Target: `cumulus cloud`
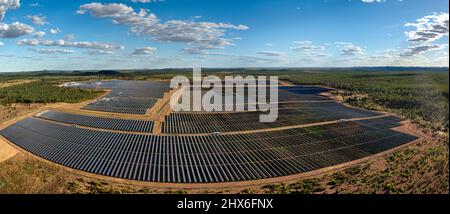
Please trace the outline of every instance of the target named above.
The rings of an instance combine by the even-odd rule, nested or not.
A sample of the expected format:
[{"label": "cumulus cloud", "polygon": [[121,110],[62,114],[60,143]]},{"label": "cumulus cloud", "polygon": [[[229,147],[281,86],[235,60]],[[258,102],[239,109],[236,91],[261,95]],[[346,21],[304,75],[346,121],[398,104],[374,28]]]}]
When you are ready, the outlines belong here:
[{"label": "cumulus cloud", "polygon": [[65,49],[30,49],[30,50],[40,54],[70,54],[75,52],[73,50]]},{"label": "cumulus cloud", "polygon": [[347,47],[346,47],[341,50],[341,54],[344,55],[352,56],[361,54],[363,53],[363,49],[361,47],[355,46],[349,46]]},{"label": "cumulus cloud", "polygon": [[33,24],[38,26],[42,26],[46,24],[48,24],[48,22],[46,22],[46,17],[41,15],[28,15],[27,18],[31,20]]},{"label": "cumulus cloud", "polygon": [[61,32],[59,28],[53,28],[55,29],[50,29],[50,33],[53,34],[57,34]]},{"label": "cumulus cloud", "polygon": [[185,54],[196,55],[203,55],[207,53],[207,51],[203,49],[195,48],[188,47],[186,48],[181,49],[181,52]]},{"label": "cumulus cloud", "polygon": [[287,53],[276,51],[259,51],[255,53],[258,53],[256,54],[272,57],[279,57],[287,55],[285,54]]},{"label": "cumulus cloud", "polygon": [[152,47],[144,47],[140,48],[136,48],[132,54],[133,55],[137,56],[150,55],[154,53],[157,49],[158,48]]},{"label": "cumulus cloud", "polygon": [[34,32],[34,28],[28,25],[22,23],[16,22],[10,24],[0,23],[0,38],[16,38],[25,35],[30,34]]},{"label": "cumulus cloud", "polygon": [[45,36],[46,34],[46,33],[42,31],[38,31],[34,33],[34,37],[37,38],[41,38]]},{"label": "cumulus cloud", "polygon": [[65,47],[82,48],[87,49],[91,49],[108,50],[123,49],[124,47],[120,45],[112,43],[96,42],[79,42],[60,40],[51,40],[31,39],[25,39],[17,41],[17,45],[22,46],[50,46]]},{"label": "cumulus cloud", "polygon": [[312,43],[314,42],[308,41],[297,41],[293,43],[296,45],[290,48],[290,49],[294,51],[302,53],[305,56],[311,59],[313,58],[320,57],[326,57],[331,56],[330,54],[326,53],[325,48],[325,46],[321,45],[316,45]]},{"label": "cumulus cloud", "polygon": [[340,47],[341,55],[346,56],[354,56],[364,54],[364,49],[360,47],[353,44],[354,43],[344,42],[335,42],[336,45],[339,49]]},{"label": "cumulus cloud", "polygon": [[0,20],[1,22],[4,18],[7,11],[11,9],[16,9],[20,7],[20,0],[0,0]]},{"label": "cumulus cloud", "polygon": [[4,18],[7,11],[11,9],[16,9],[20,7],[20,0],[0,0],[0,38],[15,38],[32,33],[35,30],[32,27],[22,23],[16,22],[9,24],[3,23],[1,22]]},{"label": "cumulus cloud", "polygon": [[314,52],[326,50],[324,46],[312,45],[314,44],[310,41],[297,41],[293,43],[297,44],[293,47],[291,47],[291,50],[296,51],[304,52],[305,53],[309,53]]},{"label": "cumulus cloud", "polygon": [[339,46],[352,45],[353,45],[353,43],[347,42],[335,42],[335,45]]},{"label": "cumulus cloud", "polygon": [[411,27],[415,28],[414,30],[405,32],[407,39],[412,45],[405,50],[401,55],[406,57],[420,55],[428,51],[442,49],[449,45],[435,44],[431,44],[441,38],[449,35],[449,13],[434,13],[434,14],[423,17],[417,20],[413,23],[407,23],[404,27]]},{"label": "cumulus cloud", "polygon": [[201,52],[206,50],[223,48],[233,44],[233,39],[223,38],[227,29],[238,30],[246,30],[249,28],[244,25],[233,25],[228,23],[198,22],[191,20],[172,20],[165,22],[161,22],[155,14],[151,13],[143,9],[136,13],[133,8],[123,4],[111,3],[112,4],[93,3],[81,5],[77,13],[80,14],[89,14],[94,17],[111,19],[116,24],[121,24],[129,26],[129,31],[134,34],[139,35],[146,35],[152,37],[154,40],[162,42],[175,42],[188,44],[188,50],[197,50],[188,52]]},{"label": "cumulus cloud", "polygon": [[404,26],[409,27],[413,27],[416,29],[412,31],[408,31],[404,34],[406,34],[408,41],[413,42],[432,42],[444,36],[449,36],[449,13],[434,13],[433,15],[429,15],[419,19],[413,23],[408,23]]},{"label": "cumulus cloud", "polygon": [[432,50],[439,50],[444,48],[448,46],[446,45],[445,45],[427,44],[422,44],[424,45],[420,45],[407,48],[407,49],[403,54],[402,52],[401,56],[414,56],[419,55],[425,52]]}]

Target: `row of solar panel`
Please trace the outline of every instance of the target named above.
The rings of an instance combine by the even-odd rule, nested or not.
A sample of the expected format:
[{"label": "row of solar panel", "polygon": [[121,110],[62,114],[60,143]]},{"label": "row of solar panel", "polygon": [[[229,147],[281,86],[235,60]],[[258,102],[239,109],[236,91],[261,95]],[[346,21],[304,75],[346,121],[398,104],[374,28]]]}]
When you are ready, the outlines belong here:
[{"label": "row of solar panel", "polygon": [[152,81],[134,81],[114,80],[109,81],[105,81],[83,82],[78,82],[74,87],[85,88],[108,89],[112,89],[111,96],[123,96],[141,98],[161,98],[164,94],[166,92],[171,88],[168,82]]},{"label": "row of solar panel", "polygon": [[49,110],[36,115],[37,117],[58,122],[70,124],[75,124],[81,126],[91,127],[95,128],[104,129],[135,132],[152,132],[154,124],[154,121],[144,120],[125,119],[115,118],[109,118],[92,116],[73,114],[61,112],[53,111]]},{"label": "row of solar panel", "polygon": [[213,113],[172,113],[167,117],[163,123],[163,133],[201,133],[224,132],[241,131],[281,127],[336,120],[343,119],[360,118],[381,115],[379,113],[347,107],[343,105],[333,102],[318,103],[314,102],[312,103],[292,103],[287,106],[280,104],[280,109],[278,109],[278,116],[276,121],[271,123],[264,123],[260,122],[260,114],[269,114],[266,112],[261,112],[257,111],[253,112]]},{"label": "row of solar panel", "polygon": [[128,108],[118,107],[104,106],[86,105],[86,106],[81,109],[83,109],[96,111],[109,112],[116,113],[129,114],[133,114],[144,115],[147,111],[147,109],[141,108]]},{"label": "row of solar panel", "polygon": [[[161,136],[117,133],[79,128],[71,126],[65,126],[33,118],[28,118],[13,125],[1,131],[4,136],[12,142],[36,155],[57,163],[77,169],[99,174],[121,178],[146,181],[188,183],[221,182],[261,179],[294,174],[308,171],[350,161],[383,151],[414,140],[415,137],[390,130],[369,128],[350,122],[328,127],[323,125],[318,132],[313,129],[295,129],[247,134],[195,136]],[[329,133],[330,129],[336,134],[323,139],[319,133]],[[358,129],[358,133],[346,134],[346,129]]]},{"label": "row of solar panel", "polygon": [[116,97],[108,98],[110,97],[105,97],[101,99],[93,102],[88,105],[91,105],[109,107],[133,108],[142,108],[146,109],[152,106],[156,103],[158,99],[148,98],[144,99],[140,98],[133,98],[123,97],[125,98]]},{"label": "row of solar panel", "polygon": [[165,92],[167,92],[170,88],[168,82],[148,81],[128,81],[114,80],[112,81],[84,82],[77,84],[77,87],[84,88],[112,89],[112,91],[106,96],[85,106],[84,109],[99,111],[119,113],[130,114],[145,114],[147,110],[154,106],[158,99],[163,97]]}]

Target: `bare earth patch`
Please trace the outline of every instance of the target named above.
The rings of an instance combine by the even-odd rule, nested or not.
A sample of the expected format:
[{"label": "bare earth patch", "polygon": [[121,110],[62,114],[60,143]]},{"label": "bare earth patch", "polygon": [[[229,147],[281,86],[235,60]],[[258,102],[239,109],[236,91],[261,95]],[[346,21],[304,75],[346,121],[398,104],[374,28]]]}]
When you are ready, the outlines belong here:
[{"label": "bare earth patch", "polygon": [[1,138],[0,139],[0,162],[4,161],[12,157],[18,153],[18,151],[12,147],[12,146],[7,143]]}]

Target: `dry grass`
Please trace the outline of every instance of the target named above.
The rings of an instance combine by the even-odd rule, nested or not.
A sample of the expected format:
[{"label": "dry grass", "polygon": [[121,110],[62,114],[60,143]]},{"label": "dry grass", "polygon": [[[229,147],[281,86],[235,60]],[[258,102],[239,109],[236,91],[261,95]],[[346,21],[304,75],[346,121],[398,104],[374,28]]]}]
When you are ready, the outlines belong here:
[{"label": "dry grass", "polygon": [[11,119],[27,113],[32,111],[40,107],[44,106],[44,104],[11,104],[11,105],[4,106],[6,105],[0,105],[0,122],[3,122],[9,119]]},{"label": "dry grass", "polygon": [[16,85],[25,84],[33,82],[36,82],[37,80],[17,79],[19,80],[12,80],[4,82],[1,82],[0,85],[0,89],[3,88],[4,88]]},{"label": "dry grass", "polygon": [[33,157],[21,153],[1,163],[0,164],[0,193],[33,193],[37,192],[50,181],[53,176],[57,173],[59,169]]}]

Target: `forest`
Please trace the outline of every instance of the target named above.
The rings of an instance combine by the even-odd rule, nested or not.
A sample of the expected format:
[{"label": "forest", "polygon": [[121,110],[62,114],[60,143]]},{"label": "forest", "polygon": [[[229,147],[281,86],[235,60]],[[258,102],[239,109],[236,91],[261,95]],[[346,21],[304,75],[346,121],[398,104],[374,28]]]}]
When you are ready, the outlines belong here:
[{"label": "forest", "polygon": [[85,100],[93,99],[99,95],[101,91],[90,90],[71,88],[66,88],[58,86],[59,81],[47,79],[39,79],[34,81],[22,84],[12,85],[12,86],[0,88],[0,105],[7,105],[15,103],[54,103],[58,102],[75,103]]}]

